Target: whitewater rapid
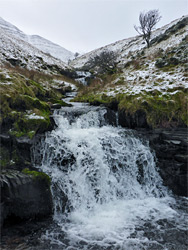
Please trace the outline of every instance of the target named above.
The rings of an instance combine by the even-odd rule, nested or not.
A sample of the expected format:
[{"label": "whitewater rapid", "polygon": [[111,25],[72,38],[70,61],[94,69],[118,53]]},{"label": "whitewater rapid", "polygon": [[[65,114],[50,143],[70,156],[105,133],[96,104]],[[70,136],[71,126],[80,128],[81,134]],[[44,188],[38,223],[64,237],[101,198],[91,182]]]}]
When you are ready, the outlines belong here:
[{"label": "whitewater rapid", "polygon": [[164,187],[156,165],[155,155],[151,150],[147,141],[141,139],[135,132],[123,128],[119,126],[110,126],[106,120],[107,109],[103,107],[93,107],[81,104],[76,104],[72,107],[63,108],[54,112],[54,117],[57,127],[52,131],[47,133],[45,138],[34,146],[34,164],[48,174],[52,180],[52,190],[54,205],[54,220],[58,225],[60,230],[56,233],[52,230],[47,232],[42,237],[43,240],[50,240],[52,244],[55,243],[64,249],[166,249],[170,249],[159,241],[160,237],[148,237],[146,230],[154,229],[159,232],[162,230],[161,221],[170,221],[179,216],[177,211],[173,209],[174,200],[169,193],[166,187]]}]

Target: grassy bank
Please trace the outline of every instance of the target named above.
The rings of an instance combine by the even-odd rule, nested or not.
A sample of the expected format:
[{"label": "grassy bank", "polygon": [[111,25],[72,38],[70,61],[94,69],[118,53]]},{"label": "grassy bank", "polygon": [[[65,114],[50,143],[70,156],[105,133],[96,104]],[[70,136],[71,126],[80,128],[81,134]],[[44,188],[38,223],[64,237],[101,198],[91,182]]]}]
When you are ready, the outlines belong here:
[{"label": "grassy bank", "polygon": [[61,106],[66,106],[67,104],[61,100],[65,91],[66,91],[66,87],[64,84],[64,78],[59,76],[56,77],[36,72],[23,71],[22,74],[14,71],[4,69],[0,71],[0,90],[1,94],[0,103],[0,119],[1,131],[18,137],[23,136],[27,136],[31,138],[37,133],[46,131],[50,126],[51,105],[55,104],[59,104]]}]

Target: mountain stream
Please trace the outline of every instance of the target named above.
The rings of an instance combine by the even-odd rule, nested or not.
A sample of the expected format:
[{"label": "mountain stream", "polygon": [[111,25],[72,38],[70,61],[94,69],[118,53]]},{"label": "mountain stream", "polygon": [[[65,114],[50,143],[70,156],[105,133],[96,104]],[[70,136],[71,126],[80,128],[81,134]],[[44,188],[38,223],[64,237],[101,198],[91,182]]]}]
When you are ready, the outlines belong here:
[{"label": "mountain stream", "polygon": [[[54,111],[53,117],[57,126],[53,131],[47,133],[35,143],[32,151],[33,163],[36,167],[49,175],[52,181],[51,187],[53,198],[54,210],[53,219],[47,219],[43,221],[27,222],[14,226],[11,230],[7,229],[2,239],[2,250],[32,250],[138,250],[187,250],[187,227],[186,198],[173,196],[169,190],[164,186],[157,167],[157,160],[149,145],[148,141],[139,136],[137,132],[120,127],[117,123],[116,115],[109,116],[108,111],[105,107],[96,107],[74,102],[72,107],[65,107]],[[113,117],[113,121],[109,117]]]},{"label": "mountain stream", "polygon": [[57,127],[51,132],[47,133],[45,138],[35,145],[33,153],[35,165],[50,176],[52,180],[52,190],[54,206],[53,226],[41,235],[41,242],[50,246],[46,249],[90,249],[95,250],[106,249],[110,250],[117,249],[127,250],[138,249],[187,249],[185,240],[186,236],[186,214],[183,208],[186,199],[179,200],[174,198],[163,184],[157,168],[155,156],[149,147],[148,142],[143,140],[134,132],[118,126],[109,125],[105,118],[107,111],[105,107],[95,107],[84,104],[75,103],[72,107],[67,107],[54,111],[54,117]]}]

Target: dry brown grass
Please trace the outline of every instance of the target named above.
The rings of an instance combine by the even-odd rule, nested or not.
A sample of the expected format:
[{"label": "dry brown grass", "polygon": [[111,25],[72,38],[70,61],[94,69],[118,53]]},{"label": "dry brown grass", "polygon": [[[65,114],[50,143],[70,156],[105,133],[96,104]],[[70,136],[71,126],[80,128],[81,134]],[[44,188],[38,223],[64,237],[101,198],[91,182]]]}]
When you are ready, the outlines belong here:
[{"label": "dry brown grass", "polygon": [[11,72],[16,73],[17,73],[26,77],[27,78],[36,82],[45,81],[52,81],[54,79],[60,80],[72,83],[76,85],[78,84],[72,79],[63,75],[51,74],[46,73],[44,72],[40,72],[35,70],[31,70],[17,66],[13,66],[8,63],[5,63],[3,68],[4,68]]}]

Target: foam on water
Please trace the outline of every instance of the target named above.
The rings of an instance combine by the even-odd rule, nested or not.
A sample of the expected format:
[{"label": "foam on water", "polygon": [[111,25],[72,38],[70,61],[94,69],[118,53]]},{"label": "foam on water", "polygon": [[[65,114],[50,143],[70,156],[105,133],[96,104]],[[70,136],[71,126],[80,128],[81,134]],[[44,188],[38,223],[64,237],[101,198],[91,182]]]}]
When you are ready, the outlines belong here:
[{"label": "foam on water", "polygon": [[[71,246],[75,246],[75,249],[101,249],[108,247],[113,247],[113,249],[147,249],[142,246],[147,246],[151,243],[157,245],[159,250],[160,243],[154,242],[146,237],[143,229],[148,221],[154,226],[159,226],[156,222],[160,220],[173,218],[177,213],[170,207],[174,200],[170,198],[166,189],[163,185],[155,164],[155,158],[149,147],[147,142],[142,142],[132,131],[124,129],[120,127],[114,127],[107,125],[104,118],[106,111],[103,107],[102,109],[76,106],[72,108],[65,108],[54,113],[54,118],[58,127],[52,132],[47,134],[45,139],[39,146],[34,147],[35,162],[43,168],[41,169],[52,177],[52,190],[54,202],[54,218],[69,241]],[[44,238],[55,240],[53,233],[44,235]],[[64,199],[65,195],[68,200],[64,208]]]}]

